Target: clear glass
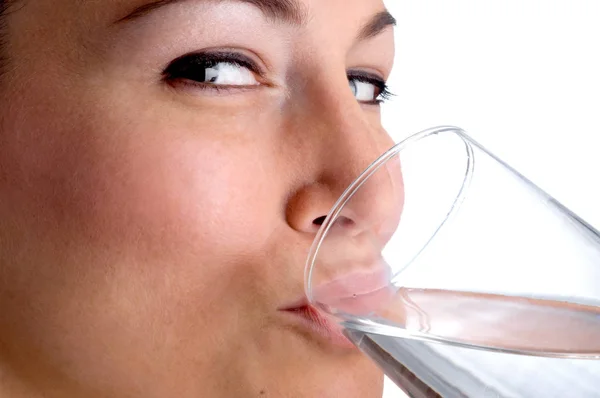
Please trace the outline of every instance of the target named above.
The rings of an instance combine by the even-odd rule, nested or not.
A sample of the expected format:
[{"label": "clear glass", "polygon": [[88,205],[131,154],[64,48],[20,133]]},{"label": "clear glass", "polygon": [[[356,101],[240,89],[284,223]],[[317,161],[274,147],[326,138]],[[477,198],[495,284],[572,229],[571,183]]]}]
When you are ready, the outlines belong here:
[{"label": "clear glass", "polygon": [[380,157],[342,195],[322,225],[311,250],[306,268],[306,292],[311,304],[338,320],[348,338],[383,369],[385,373],[411,396],[525,397],[540,396],[600,397],[600,233],[456,127],[438,127],[415,135],[397,145]]}]

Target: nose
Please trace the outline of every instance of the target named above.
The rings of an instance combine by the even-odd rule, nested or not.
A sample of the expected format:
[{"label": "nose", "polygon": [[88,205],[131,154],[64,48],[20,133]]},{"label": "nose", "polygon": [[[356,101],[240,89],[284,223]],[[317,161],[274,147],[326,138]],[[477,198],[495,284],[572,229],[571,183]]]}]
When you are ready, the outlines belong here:
[{"label": "nose", "polygon": [[[286,209],[287,224],[299,232],[315,235],[340,196],[358,176],[384,152],[393,145],[393,141],[380,125],[376,109],[366,109],[357,102],[349,89],[347,81],[337,89],[337,96],[323,90],[322,95],[314,95],[302,115],[303,135],[302,145],[296,146],[296,150],[303,151],[299,182],[288,199]],[[399,163],[388,162],[368,179],[346,204],[337,218],[331,233],[354,236],[367,232],[374,233],[384,242],[397,226],[403,202],[403,186]]]},{"label": "nose", "polygon": [[[328,308],[335,307],[337,311],[357,314],[367,312],[385,303],[392,296],[390,286],[390,271],[380,252],[398,225],[404,198],[402,176],[399,163],[390,162],[379,168],[353,195],[342,208],[321,244],[315,259],[313,277],[309,284],[309,295],[312,301]],[[286,215],[288,224],[297,231],[314,237],[328,214],[340,196],[358,176],[394,143],[380,125],[377,112],[360,105],[351,94],[347,82],[336,88],[337,96],[331,92],[314,90],[310,107],[306,105],[303,116],[304,125],[302,145],[298,145],[297,149],[302,151],[303,164],[300,182],[287,202]]]}]

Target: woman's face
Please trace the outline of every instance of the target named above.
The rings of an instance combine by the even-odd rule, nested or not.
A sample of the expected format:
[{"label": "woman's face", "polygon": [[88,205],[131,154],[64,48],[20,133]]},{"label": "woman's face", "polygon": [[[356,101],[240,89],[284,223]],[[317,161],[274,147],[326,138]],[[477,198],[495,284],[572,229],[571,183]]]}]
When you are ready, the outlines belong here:
[{"label": "woman's face", "polygon": [[356,350],[333,344],[285,309],[302,299],[304,262],[320,220],[350,181],[392,143],[380,124],[379,100],[393,61],[393,32],[381,0],[163,0],[149,4],[150,0],[33,0],[17,3],[7,17],[4,50],[7,62],[0,86],[0,372],[0,395],[60,397],[381,397],[382,374]]}]

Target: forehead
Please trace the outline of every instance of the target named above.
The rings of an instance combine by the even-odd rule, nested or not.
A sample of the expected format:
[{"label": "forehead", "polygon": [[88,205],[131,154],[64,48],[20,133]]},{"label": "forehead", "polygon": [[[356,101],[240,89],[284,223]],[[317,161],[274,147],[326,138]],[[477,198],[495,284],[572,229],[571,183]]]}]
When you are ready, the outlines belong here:
[{"label": "forehead", "polygon": [[26,14],[30,17],[45,16],[48,22],[60,15],[63,23],[67,22],[64,18],[68,16],[85,23],[115,21],[127,15],[134,10],[147,7],[148,9],[163,5],[176,4],[182,7],[203,4],[227,3],[232,5],[253,3],[263,10],[273,10],[298,5],[301,10],[306,12],[309,17],[322,13],[332,14],[339,18],[354,18],[358,15],[380,11],[384,9],[383,0],[175,0],[88,0],[84,1],[78,0],[11,0],[5,4],[9,4],[20,14]]},{"label": "forehead", "polygon": [[[140,44],[151,37],[155,48],[189,46],[200,41],[208,41],[207,36],[229,36],[235,30],[261,32],[261,40],[281,34],[274,24],[268,28],[259,18],[260,10],[247,3],[260,0],[181,0],[152,11],[152,15],[144,16],[141,24],[135,22],[118,24],[120,20],[141,7],[170,2],[165,0],[18,0],[19,5],[9,14],[8,29],[9,54],[12,62],[42,64],[41,59],[49,58],[59,64],[69,63],[71,69],[74,65],[99,66],[107,54],[115,53],[116,44],[125,41]],[[341,54],[352,48],[365,25],[385,9],[382,0],[262,0],[267,1],[296,1],[305,12],[308,23],[301,30],[311,38],[307,43],[329,52],[336,51]],[[393,35],[385,34],[376,40],[388,47],[392,46]],[[363,41],[368,48],[361,48],[370,54],[377,49],[370,45],[372,41]],[[129,27],[125,31],[116,25]],[[213,7],[216,3],[225,7]],[[212,18],[216,11],[219,17]],[[227,13],[224,9],[236,12]]]}]

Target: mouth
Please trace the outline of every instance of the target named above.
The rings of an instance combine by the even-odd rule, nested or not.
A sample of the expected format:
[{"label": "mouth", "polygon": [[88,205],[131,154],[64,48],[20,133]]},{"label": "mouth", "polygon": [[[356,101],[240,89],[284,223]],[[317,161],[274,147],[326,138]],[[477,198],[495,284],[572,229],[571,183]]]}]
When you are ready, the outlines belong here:
[{"label": "mouth", "polygon": [[342,327],[330,318],[321,313],[317,309],[306,302],[289,308],[280,310],[288,315],[298,324],[318,339],[324,341],[333,346],[347,350],[354,350],[358,349],[342,334]]},{"label": "mouth", "polygon": [[395,297],[395,288],[390,282],[391,276],[389,266],[381,259],[377,267],[372,272],[360,272],[350,273],[323,283],[314,287],[312,291],[313,302],[323,305],[338,312],[342,312],[349,315],[363,317],[388,307]]}]

